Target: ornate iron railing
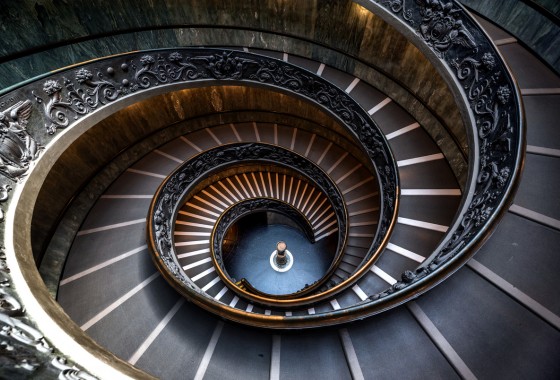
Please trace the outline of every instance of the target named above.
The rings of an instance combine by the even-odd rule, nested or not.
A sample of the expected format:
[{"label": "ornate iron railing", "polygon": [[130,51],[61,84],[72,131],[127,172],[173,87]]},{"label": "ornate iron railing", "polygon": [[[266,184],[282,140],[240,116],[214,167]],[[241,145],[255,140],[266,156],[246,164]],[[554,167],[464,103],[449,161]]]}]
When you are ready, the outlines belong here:
[{"label": "ornate iron railing", "polygon": [[[282,62],[246,53],[221,50],[178,50],[124,55],[82,65],[12,89],[0,97],[0,121],[2,140],[0,147],[0,226],[5,246],[5,255],[0,256],[1,289],[0,322],[4,336],[15,350],[1,352],[17,366],[31,370],[41,367],[45,375],[89,377],[86,373],[68,363],[39,330],[48,331],[54,339],[69,341],[57,332],[80,338],[81,347],[90,354],[77,355],[79,364],[97,368],[98,373],[110,373],[110,365],[96,357],[99,348],[71,323],[41,286],[33,262],[30,245],[24,241],[30,236],[18,229],[27,224],[31,206],[24,206],[36,190],[35,186],[28,185],[32,177],[42,180],[56,154],[49,152],[71,142],[72,137],[59,134],[60,129],[76,129],[78,134],[103,116],[102,109],[113,110],[132,101],[138,93],[154,94],[183,86],[213,83],[247,83],[270,86],[293,93],[323,106],[349,128],[378,168],[383,197],[383,220],[394,218],[397,207],[398,179],[385,141],[366,114],[345,93],[321,78]],[[360,4],[383,18],[407,36],[438,68],[453,89],[470,134],[470,178],[461,211],[442,244],[418,270],[403,273],[402,279],[385,292],[372,296],[370,301],[345,310],[345,321],[380,312],[415,297],[441,281],[464,263],[489,234],[511,201],[521,170],[524,152],[524,123],[519,91],[498,51],[464,9],[454,1],[408,0],[359,0]],[[118,373],[138,377],[146,376],[120,363]],[[379,230],[388,236],[392,225],[386,222]],[[327,325],[332,314],[321,319]]]},{"label": "ornate iron railing", "polygon": [[454,1],[407,0],[391,1],[363,1],[358,2],[401,30],[421,49],[434,64],[449,73],[448,80],[454,86],[466,117],[470,119],[469,142],[470,147],[468,192],[462,203],[461,209],[441,244],[416,270],[403,273],[400,280],[385,291],[370,297],[369,314],[381,311],[420,294],[441,281],[455,271],[473,255],[495,226],[511,202],[520,177],[524,157],[525,127],[520,94],[516,83],[497,49],[463,7]]},{"label": "ornate iron railing", "polygon": [[[10,226],[4,236],[8,263],[12,270],[11,278],[15,270],[21,280],[18,292],[4,287],[5,298],[13,297],[15,301],[46,313],[47,317],[38,320],[57,327],[59,341],[65,340],[64,333],[83,335],[77,327],[73,326],[68,318],[48,295],[35,268],[30,267],[33,255],[28,234],[17,227],[29,225],[28,218],[33,210],[23,211],[27,207],[31,207],[36,196],[36,184],[42,182],[56,157],[82,133],[104,117],[138,99],[181,88],[217,84],[250,84],[285,91],[313,102],[326,110],[346,126],[378,168],[379,182],[383,196],[381,211],[385,215],[379,229],[381,236],[389,235],[397,208],[398,178],[390,150],[383,136],[366,113],[346,93],[322,78],[287,63],[270,58],[242,52],[219,49],[175,49],[121,55],[70,68],[12,88],[0,97],[0,123],[2,127],[0,178],[0,220],[5,222],[0,227]],[[100,349],[92,340],[84,339],[83,344],[84,357],[97,363],[97,373],[112,373],[113,369],[100,361],[90,353]],[[143,375],[131,367],[121,366],[120,370],[138,377]],[[17,318],[22,323],[34,324],[27,320],[22,306]],[[25,302],[18,299],[22,293],[28,294]],[[7,305],[2,311],[13,313]],[[387,240],[382,240],[379,249]],[[32,351],[36,345],[31,343]]]},{"label": "ornate iron railing", "polygon": [[[276,146],[262,143],[237,143],[222,146],[202,152],[184,163],[179,167],[164,181],[156,192],[149,211],[148,220],[148,242],[152,249],[156,263],[170,281],[174,282],[176,287],[182,287],[183,293],[190,297],[200,296],[200,292],[192,280],[185,275],[177,261],[173,240],[173,233],[175,221],[178,211],[190,193],[202,180],[229,168],[250,163],[272,164],[298,172],[314,183],[315,185],[330,201],[336,216],[338,225],[338,244],[334,261],[328,273],[332,272],[333,267],[342,253],[346,239],[348,224],[348,218],[342,195],[330,178],[318,167],[300,155]],[[218,266],[222,267],[219,254],[214,256]],[[224,236],[221,234],[215,237],[219,240]],[[232,290],[238,290],[232,285]]]}]

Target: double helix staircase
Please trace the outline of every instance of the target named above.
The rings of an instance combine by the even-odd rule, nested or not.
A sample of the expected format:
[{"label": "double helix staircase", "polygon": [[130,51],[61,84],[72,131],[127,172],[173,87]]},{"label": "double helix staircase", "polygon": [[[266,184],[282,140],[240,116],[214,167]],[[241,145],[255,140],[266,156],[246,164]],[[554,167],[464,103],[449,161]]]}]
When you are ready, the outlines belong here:
[{"label": "double helix staircase", "polygon": [[[412,281],[419,268],[429,265],[451,228],[457,225],[458,214],[468,196],[464,179],[458,180],[452,164],[428,131],[394,100],[366,82],[318,61],[278,51],[240,47],[225,48],[281,59],[335,84],[367,112],[388,141],[398,173],[398,206],[388,238],[372,261],[372,241],[378,237],[384,201],[377,172],[351,134],[304,127],[304,123],[273,123],[253,112],[238,116],[227,122],[209,122],[147,151],[145,155],[114,176],[115,166],[108,165],[90,182],[113,175],[116,179],[92,196],[89,187],[75,198],[97,198],[84,219],[72,222],[80,225],[65,259],[61,278],[51,282],[58,303],[78,326],[105,349],[146,373],[139,376],[167,379],[262,378],[278,379],[305,378],[347,379],[384,378],[556,378],[560,372],[560,304],[557,287],[560,211],[555,193],[560,145],[556,127],[560,79],[513,37],[486,20],[478,18],[511,67],[522,93],[528,125],[524,173],[512,205],[505,208],[502,222],[480,248],[476,256],[444,282],[407,303],[372,312],[355,313]],[[302,296],[313,300],[284,304],[247,290],[219,273],[213,234],[223,217],[237,205],[263,199],[280,203],[302,215],[315,242],[338,241],[338,251],[321,285]],[[173,222],[173,247],[179,267],[188,280],[187,290],[159,264],[149,226],[155,196],[180,167],[205,153],[251,145],[277,148],[302,158],[320,169],[342,196],[343,207],[335,207],[322,188],[308,176],[277,163],[252,161],[228,166],[203,178],[178,202]],[[87,378],[86,374],[62,361],[54,364],[58,369]],[[347,229],[338,230],[339,209],[345,210]],[[24,341],[41,340],[27,330]],[[19,367],[9,377],[26,377]],[[14,301],[3,295],[4,307]],[[6,358],[10,346],[0,346]],[[2,331],[19,331],[3,319],[10,327]]]},{"label": "double helix staircase", "polygon": [[[181,310],[197,307],[184,302],[155,271],[146,245],[145,219],[153,196],[163,180],[181,164],[203,152],[237,143],[262,143],[280,147],[304,157],[322,169],[342,193],[348,216],[347,242],[339,264],[332,275],[335,284],[345,280],[360,268],[377,231],[380,198],[376,175],[363,164],[363,157],[355,157],[334,141],[314,133],[286,125],[248,121],[211,126],[177,138],[152,151],[125,171],[100,197],[84,221],[68,256],[58,293],[58,300],[72,318],[100,343],[132,363],[142,359],[138,350],[142,337]],[[311,184],[285,174],[266,172],[245,172],[207,180],[207,184],[190,195],[178,212],[174,236],[178,262],[200,290],[225,306],[265,317],[297,318],[303,316],[323,316],[362,303],[395,283],[405,270],[414,270],[437,247],[453,219],[461,202],[461,189],[443,154],[425,130],[404,110],[374,88],[333,68],[323,68],[323,78],[335,81],[366,108],[384,133],[395,155],[402,187],[397,222],[387,246],[378,259],[359,280],[340,293],[321,302],[301,307],[267,307],[243,299],[218,276],[211,254],[211,232],[220,216],[235,203],[252,198],[269,197],[285,202],[299,209],[310,221],[317,241],[337,232],[336,219],[328,198]],[[157,303],[157,309],[143,314],[143,322],[126,327],[139,345],[116,337],[115,331],[133,310],[139,311]],[[177,342],[188,340],[195,324],[216,324],[205,319],[189,322],[189,330],[175,331]],[[298,58],[297,62],[308,69],[322,64]],[[162,340],[162,348],[171,350],[164,355],[172,355],[177,348]],[[74,301],[79,294],[89,306]],[[155,341],[149,350],[158,349]]]}]

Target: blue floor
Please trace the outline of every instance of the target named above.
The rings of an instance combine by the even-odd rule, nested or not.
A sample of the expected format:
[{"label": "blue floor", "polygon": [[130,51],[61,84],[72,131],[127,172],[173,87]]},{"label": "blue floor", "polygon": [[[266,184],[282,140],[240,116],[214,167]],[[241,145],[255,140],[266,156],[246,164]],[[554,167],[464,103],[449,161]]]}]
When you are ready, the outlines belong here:
[{"label": "blue floor", "polygon": [[[229,275],[237,280],[245,278],[258,290],[275,295],[293,293],[318,280],[325,274],[333,258],[336,248],[336,239],[325,239],[313,245],[299,229],[284,225],[275,224],[254,227],[245,231],[239,235],[239,240],[231,259],[225,264]],[[291,269],[286,272],[277,272],[270,266],[270,256],[276,248],[276,243],[281,240],[286,241],[288,250],[294,256],[294,263]]]}]

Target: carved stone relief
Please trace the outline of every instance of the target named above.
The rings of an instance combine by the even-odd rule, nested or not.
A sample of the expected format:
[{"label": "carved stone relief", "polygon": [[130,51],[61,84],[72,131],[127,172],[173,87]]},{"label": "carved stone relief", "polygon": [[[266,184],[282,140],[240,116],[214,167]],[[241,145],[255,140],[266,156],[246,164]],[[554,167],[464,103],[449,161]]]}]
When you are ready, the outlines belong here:
[{"label": "carved stone relief", "polygon": [[[32,103],[28,100],[18,102],[12,106],[0,112],[0,173],[13,180],[21,178],[27,171],[31,162],[37,158],[40,148],[34,139],[28,132],[26,128],[32,111]],[[6,194],[0,194],[0,203]],[[3,188],[4,192],[7,193],[7,188]]]},{"label": "carved stone relief", "polygon": [[28,322],[25,314],[25,310],[13,288],[9,269],[6,263],[6,257],[4,248],[0,248],[0,378],[27,378],[35,376],[40,373],[42,377],[58,377],[58,379],[75,379],[92,380],[96,378],[72,365],[68,364],[67,359],[62,356],[48,343],[43,334]]}]

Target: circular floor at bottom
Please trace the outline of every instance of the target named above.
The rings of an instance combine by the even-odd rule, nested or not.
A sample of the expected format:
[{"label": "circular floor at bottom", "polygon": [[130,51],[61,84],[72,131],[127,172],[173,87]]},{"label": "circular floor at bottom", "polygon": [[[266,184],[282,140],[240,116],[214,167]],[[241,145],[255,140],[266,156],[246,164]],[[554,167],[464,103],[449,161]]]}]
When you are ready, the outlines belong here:
[{"label": "circular floor at bottom", "polygon": [[[256,288],[264,292],[275,295],[292,293],[299,290],[323,277],[331,262],[336,246],[332,246],[332,242],[327,239],[321,240],[313,245],[300,230],[289,226],[276,224],[255,227],[245,230],[239,236],[238,244],[231,259],[226,264],[229,275],[237,280],[245,278]],[[293,266],[286,272],[275,271],[270,264],[270,255],[276,248],[276,243],[281,240],[285,241],[289,250],[293,257]]]}]

